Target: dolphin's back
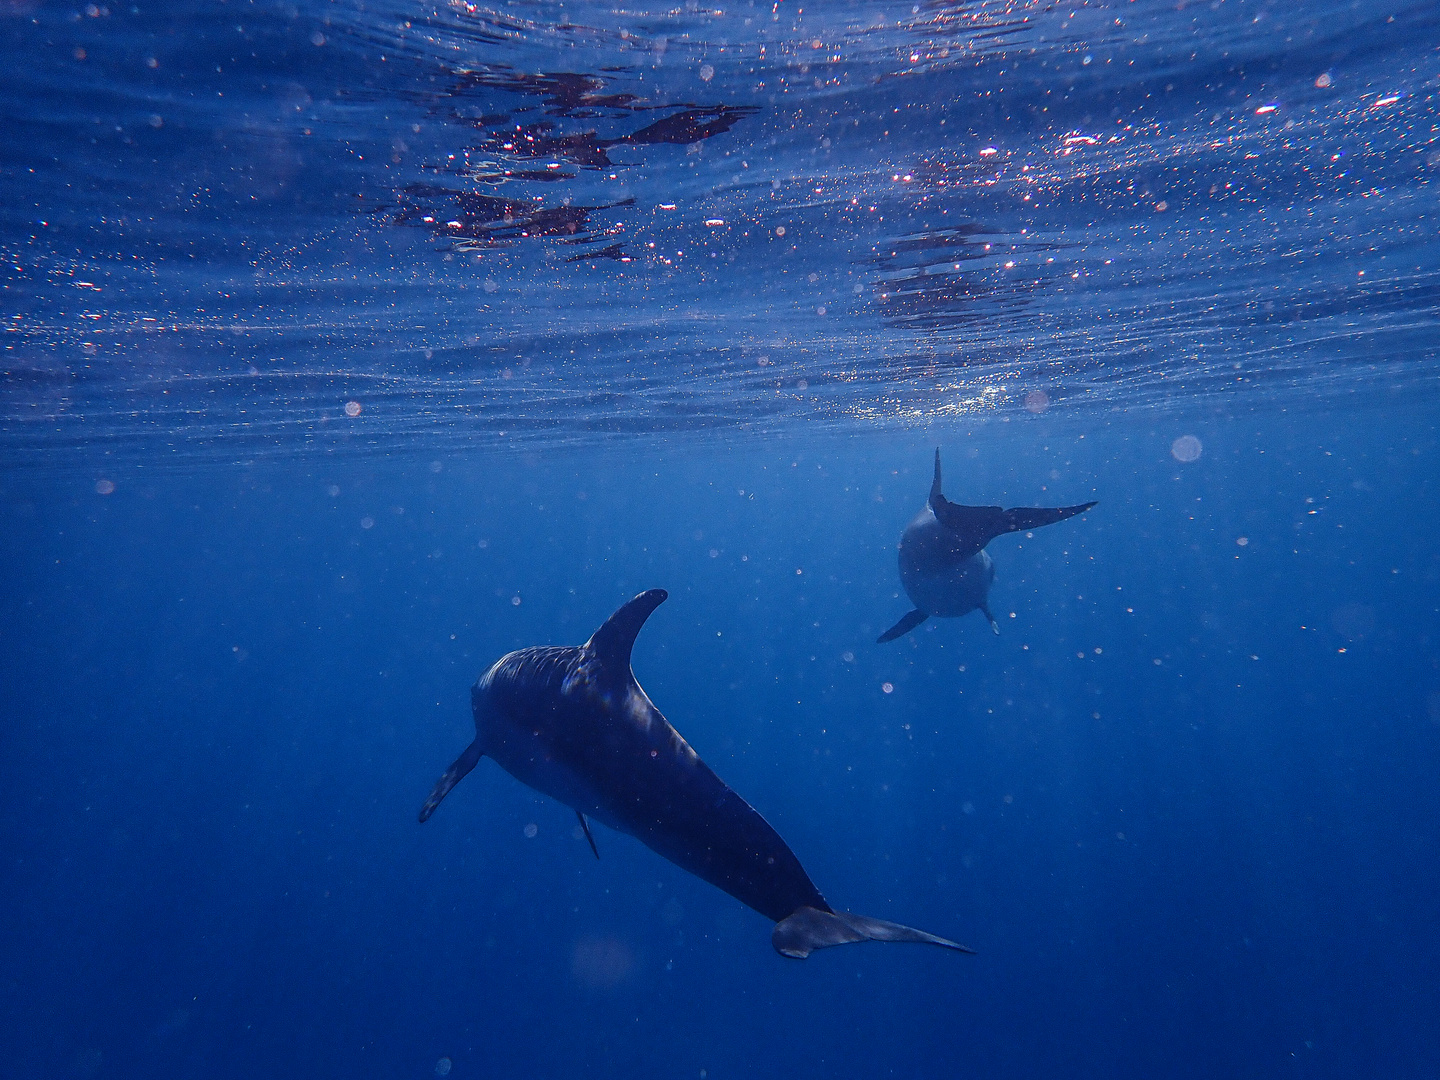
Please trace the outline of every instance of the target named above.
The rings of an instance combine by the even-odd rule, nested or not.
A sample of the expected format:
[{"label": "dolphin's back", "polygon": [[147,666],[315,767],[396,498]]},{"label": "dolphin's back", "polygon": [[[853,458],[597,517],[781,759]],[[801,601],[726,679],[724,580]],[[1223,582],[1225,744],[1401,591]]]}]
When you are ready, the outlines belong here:
[{"label": "dolphin's back", "polygon": [[763,817],[709,768],[650,701],[627,668],[617,674],[590,647],[532,648],[509,654],[496,663],[475,687],[477,727],[485,716],[488,729],[479,732],[487,752],[518,779],[637,839],[672,863],[718,887],[777,923],[805,905],[823,911],[831,910],[791,850]]}]

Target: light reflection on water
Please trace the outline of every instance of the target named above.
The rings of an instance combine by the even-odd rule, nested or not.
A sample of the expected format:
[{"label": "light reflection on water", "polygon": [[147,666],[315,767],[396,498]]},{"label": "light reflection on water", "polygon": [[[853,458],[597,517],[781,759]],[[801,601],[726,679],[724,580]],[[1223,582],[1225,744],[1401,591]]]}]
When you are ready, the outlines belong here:
[{"label": "light reflection on water", "polygon": [[[882,4],[784,15],[757,7],[639,11],[462,3],[417,13],[407,5],[260,13],[238,29],[204,8],[165,14],[183,32],[157,39],[153,15],[34,12],[9,24],[22,49],[4,91],[8,113],[27,118],[1,178],[7,312],[0,408],[5,456],[19,463],[44,450],[207,456],[294,454],[321,447],[362,453],[456,440],[554,441],[704,430],[779,430],[812,418],[840,429],[1081,408],[1318,406],[1343,394],[1429,393],[1439,280],[1432,238],[1434,86],[1417,51],[1437,16],[1423,5],[1266,9],[1257,22],[1229,10],[1143,3],[1070,10],[1034,4]],[[62,29],[85,58],[39,45]]]}]

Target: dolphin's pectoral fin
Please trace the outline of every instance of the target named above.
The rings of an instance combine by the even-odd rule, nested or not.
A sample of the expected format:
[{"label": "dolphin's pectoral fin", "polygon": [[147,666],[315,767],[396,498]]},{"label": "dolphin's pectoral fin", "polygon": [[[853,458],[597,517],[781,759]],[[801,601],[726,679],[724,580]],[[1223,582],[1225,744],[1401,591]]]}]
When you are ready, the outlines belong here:
[{"label": "dolphin's pectoral fin", "polygon": [[615,611],[591,637],[585,647],[593,650],[607,669],[628,673],[633,645],[640,630],[652,612],[669,597],[665,589],[653,589],[639,594]]},{"label": "dolphin's pectoral fin", "polygon": [[886,631],[877,639],[877,643],[884,643],[895,639],[904,635],[922,623],[929,617],[928,613],[916,608],[901,618],[896,624]]},{"label": "dolphin's pectoral fin", "polygon": [[772,936],[772,945],[782,955],[793,958],[806,958],[813,950],[843,944],[870,940],[923,943],[931,944],[966,953],[974,953],[970,948],[911,927],[843,912],[825,912],[807,906],[800,908],[789,917],[776,924]]},{"label": "dolphin's pectoral fin", "polygon": [[995,617],[989,609],[987,603],[982,603],[978,608],[988,621],[992,630],[995,635],[1000,635],[1000,630],[999,625]]},{"label": "dolphin's pectoral fin", "polygon": [[420,810],[418,819],[422,824],[430,818],[440,803],[455,785],[473,769],[483,755],[477,739],[469,745],[436,783],[431,793]]},{"label": "dolphin's pectoral fin", "polygon": [[596,859],[599,860],[598,850],[586,818],[584,814],[577,810],[576,814],[585,837]]}]

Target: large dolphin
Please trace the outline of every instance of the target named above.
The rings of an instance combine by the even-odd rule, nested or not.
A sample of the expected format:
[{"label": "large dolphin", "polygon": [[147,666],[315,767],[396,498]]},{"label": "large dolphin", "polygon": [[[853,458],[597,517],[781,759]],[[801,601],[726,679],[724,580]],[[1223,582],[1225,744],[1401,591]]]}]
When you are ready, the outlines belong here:
[{"label": "large dolphin", "polygon": [[914,608],[876,640],[880,643],[891,641],[914,629],[930,617],[959,617],[977,609],[985,615],[994,633],[999,634],[999,625],[987,605],[988,592],[995,576],[994,562],[984,548],[993,539],[1002,534],[1038,528],[1079,514],[1096,505],[1095,501],[1063,508],[1012,508],[965,506],[949,502],[942,493],[940,450],[936,448],[933,483],[927,503],[911,521],[900,538],[898,557],[901,582]]},{"label": "large dolphin", "polygon": [[669,595],[663,589],[641,593],[617,610],[583,645],[576,647],[532,647],[509,653],[493,664],[471,689],[476,738],[440,778],[418,815],[424,823],[451,789],[487,754],[519,781],[574,808],[588,837],[587,815],[635,838],[683,869],[714,885],[775,922],[772,944],[785,957],[804,958],[817,948],[868,940],[921,942],[970,953],[964,946],[913,928],[831,909],[784,841],[759,813],[714,774],[656,708],[634,678],[630,663],[633,643],[646,619]]}]

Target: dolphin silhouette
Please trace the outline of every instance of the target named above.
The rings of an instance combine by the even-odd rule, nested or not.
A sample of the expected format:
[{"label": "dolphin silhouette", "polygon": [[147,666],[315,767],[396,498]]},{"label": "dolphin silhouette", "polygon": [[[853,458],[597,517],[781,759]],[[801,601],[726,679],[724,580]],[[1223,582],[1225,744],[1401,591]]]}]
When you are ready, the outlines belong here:
[{"label": "dolphin silhouette", "polygon": [[906,527],[899,543],[898,559],[902,586],[915,607],[877,639],[877,643],[889,642],[911,631],[930,617],[959,617],[977,609],[983,613],[998,636],[999,626],[988,606],[988,593],[995,576],[994,562],[984,548],[993,539],[1001,534],[1039,528],[1079,514],[1098,504],[1094,501],[1063,508],[1012,508],[965,506],[949,502],[942,493],[940,450],[936,448],[934,476],[927,503]]},{"label": "dolphin silhouette", "polygon": [[476,738],[440,778],[418,815],[424,823],[448,793],[487,754],[519,781],[574,808],[589,839],[588,816],[632,836],[679,867],[711,883],[776,923],[771,942],[784,957],[804,958],[817,948],[868,940],[929,943],[964,952],[973,950],[917,929],[832,909],[778,833],[743,799],[718,778],[656,708],[635,679],[630,665],[633,643],[644,622],[669,593],[658,588],[640,594],[621,607],[579,647],[532,647],[509,653],[496,661],[471,689]]}]

